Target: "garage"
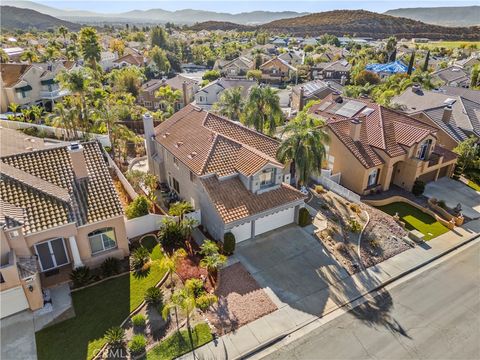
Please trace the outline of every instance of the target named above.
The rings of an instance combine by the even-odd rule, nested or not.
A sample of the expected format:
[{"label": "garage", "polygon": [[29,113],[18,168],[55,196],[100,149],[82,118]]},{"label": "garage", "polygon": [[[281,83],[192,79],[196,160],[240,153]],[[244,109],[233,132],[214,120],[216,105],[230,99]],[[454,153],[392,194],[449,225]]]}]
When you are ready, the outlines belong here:
[{"label": "garage", "polygon": [[292,223],[295,221],[295,206],[287,209],[277,212],[255,220],[255,236],[278,228]]},{"label": "garage", "polygon": [[251,222],[246,222],[246,223],[236,226],[229,230],[235,237],[236,243],[241,242],[251,238]]}]

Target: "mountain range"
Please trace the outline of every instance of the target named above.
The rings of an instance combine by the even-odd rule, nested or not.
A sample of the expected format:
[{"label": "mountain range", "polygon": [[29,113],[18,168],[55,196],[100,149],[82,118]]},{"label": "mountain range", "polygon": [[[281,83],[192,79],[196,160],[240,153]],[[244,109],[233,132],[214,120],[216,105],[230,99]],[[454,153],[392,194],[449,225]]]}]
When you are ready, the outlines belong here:
[{"label": "mountain range", "polygon": [[466,6],[464,7],[440,7],[418,8],[407,8],[390,10],[384,13],[393,16],[409,18],[431,24],[446,26],[471,26],[480,25],[480,6]]},{"label": "mountain range", "polygon": [[9,29],[13,30],[18,29],[26,30],[31,29],[35,29],[43,31],[64,26],[71,30],[75,31],[81,28],[80,24],[67,21],[29,9],[25,9],[8,6],[0,6],[0,21],[2,29]]}]

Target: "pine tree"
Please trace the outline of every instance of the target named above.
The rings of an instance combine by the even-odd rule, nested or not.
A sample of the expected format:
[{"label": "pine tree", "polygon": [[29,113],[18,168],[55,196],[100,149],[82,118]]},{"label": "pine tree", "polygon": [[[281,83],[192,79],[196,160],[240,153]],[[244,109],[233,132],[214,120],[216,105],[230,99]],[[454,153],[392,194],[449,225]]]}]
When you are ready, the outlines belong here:
[{"label": "pine tree", "polygon": [[430,52],[428,49],[425,60],[423,67],[423,69],[421,69],[425,72],[428,71],[428,66],[430,54]]},{"label": "pine tree", "polygon": [[415,56],[415,52],[413,52],[411,56],[410,61],[408,67],[407,74],[410,75],[412,74],[414,62]]}]

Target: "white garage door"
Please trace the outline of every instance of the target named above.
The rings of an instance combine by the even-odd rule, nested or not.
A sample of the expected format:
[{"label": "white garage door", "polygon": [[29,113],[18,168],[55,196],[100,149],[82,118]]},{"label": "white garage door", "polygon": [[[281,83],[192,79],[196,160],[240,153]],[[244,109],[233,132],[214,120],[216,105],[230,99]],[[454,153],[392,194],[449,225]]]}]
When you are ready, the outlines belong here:
[{"label": "white garage door", "polygon": [[251,238],[251,222],[248,222],[241,225],[235,227],[230,230],[230,231],[235,237],[236,243],[246,240],[250,238]]},{"label": "white garage door", "polygon": [[294,222],[295,214],[295,209],[293,206],[292,208],[286,209],[282,211],[266,216],[255,221],[255,236],[266,232]]}]

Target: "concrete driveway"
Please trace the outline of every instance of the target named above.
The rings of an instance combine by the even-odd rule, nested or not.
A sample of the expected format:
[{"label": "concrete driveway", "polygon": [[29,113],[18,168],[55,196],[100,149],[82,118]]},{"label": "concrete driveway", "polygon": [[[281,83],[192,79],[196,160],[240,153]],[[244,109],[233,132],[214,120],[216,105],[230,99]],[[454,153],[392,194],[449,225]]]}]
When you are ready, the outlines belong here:
[{"label": "concrete driveway", "polygon": [[34,327],[33,314],[28,310],[26,310],[2,319],[0,324],[1,338],[1,359],[10,360],[36,360],[37,356]]},{"label": "concrete driveway", "polygon": [[462,205],[462,210],[464,215],[472,219],[480,218],[480,193],[460,182],[446,177],[444,177],[434,182],[427,183],[425,188],[424,195],[430,198],[433,197],[439,200],[444,200],[448,207],[453,208],[459,203]]},{"label": "concrete driveway", "polygon": [[325,307],[328,300],[328,287],[349,275],[316,239],[299,226],[291,225],[270,232],[251,240],[248,240],[237,245],[236,256],[258,282],[266,291],[279,308],[287,305],[313,315],[321,314]]}]

